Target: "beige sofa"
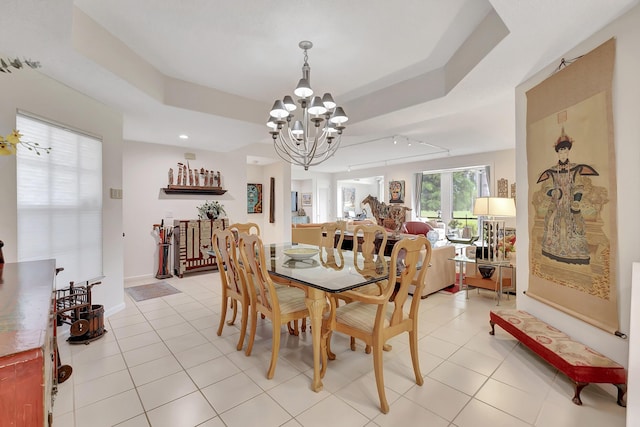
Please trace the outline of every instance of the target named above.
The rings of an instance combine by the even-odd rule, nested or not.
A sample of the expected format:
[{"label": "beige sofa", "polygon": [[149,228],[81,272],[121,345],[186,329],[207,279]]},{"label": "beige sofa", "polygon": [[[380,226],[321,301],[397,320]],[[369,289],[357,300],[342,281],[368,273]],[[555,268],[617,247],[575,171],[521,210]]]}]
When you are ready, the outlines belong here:
[{"label": "beige sofa", "polygon": [[[456,256],[455,246],[450,245],[433,248],[432,253],[430,267],[425,278],[425,285],[422,292],[421,298],[425,298],[430,294],[434,293],[451,285],[455,284],[456,279],[455,268],[455,263],[449,259]],[[413,289],[409,291],[413,296]]]},{"label": "beige sofa", "polygon": [[314,245],[319,246],[321,242],[321,224],[292,224],[292,229],[291,242],[295,243],[306,244]]}]

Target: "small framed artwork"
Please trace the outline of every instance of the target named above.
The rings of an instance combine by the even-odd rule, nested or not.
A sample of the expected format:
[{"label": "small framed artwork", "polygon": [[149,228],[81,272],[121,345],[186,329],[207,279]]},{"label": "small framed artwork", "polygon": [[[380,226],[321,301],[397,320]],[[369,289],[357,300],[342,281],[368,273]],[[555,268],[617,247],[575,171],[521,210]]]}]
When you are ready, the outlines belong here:
[{"label": "small framed artwork", "polygon": [[502,198],[506,198],[509,197],[509,193],[508,180],[503,178],[498,180],[497,185],[497,196]]},{"label": "small framed artwork", "polygon": [[312,194],[310,193],[302,193],[302,197],[301,202],[302,206],[311,206],[312,204]]},{"label": "small framed artwork", "polygon": [[404,179],[399,181],[389,181],[389,203],[404,203],[405,191],[405,183]]},{"label": "small framed artwork", "polygon": [[343,212],[346,212],[351,210],[355,210],[355,203],[356,189],[353,187],[342,187]]},{"label": "small framed artwork", "polygon": [[247,213],[262,213],[262,184],[247,184]]}]

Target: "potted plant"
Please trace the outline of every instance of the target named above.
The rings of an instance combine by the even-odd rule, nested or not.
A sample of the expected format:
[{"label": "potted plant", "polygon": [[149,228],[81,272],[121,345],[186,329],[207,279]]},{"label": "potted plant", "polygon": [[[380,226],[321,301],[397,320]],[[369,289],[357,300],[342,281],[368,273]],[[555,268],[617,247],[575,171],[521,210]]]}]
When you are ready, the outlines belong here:
[{"label": "potted plant", "polygon": [[224,206],[217,201],[206,201],[201,205],[197,207],[198,211],[198,215],[200,219],[216,219],[222,214],[226,214]]},{"label": "potted plant", "polygon": [[458,229],[462,224],[462,222],[456,219],[453,219],[449,221],[448,225],[449,229],[449,233],[447,234],[456,235],[457,235],[457,231]]}]

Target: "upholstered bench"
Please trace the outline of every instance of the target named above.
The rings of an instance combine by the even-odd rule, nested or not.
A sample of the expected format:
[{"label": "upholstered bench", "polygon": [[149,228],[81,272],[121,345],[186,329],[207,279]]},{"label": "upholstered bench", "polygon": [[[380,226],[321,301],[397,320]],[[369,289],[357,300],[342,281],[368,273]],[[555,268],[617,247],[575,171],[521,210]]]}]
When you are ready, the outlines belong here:
[{"label": "upholstered bench", "polygon": [[495,324],[499,325],[518,340],[571,379],[575,385],[575,394],[572,400],[576,405],[581,405],[580,393],[582,389],[590,383],[611,383],[618,388],[617,403],[621,406],[627,406],[624,397],[626,390],[626,372],[625,368],[607,357],[580,343],[573,340],[567,335],[524,311],[504,309],[506,310],[490,310],[491,335],[495,335]]}]

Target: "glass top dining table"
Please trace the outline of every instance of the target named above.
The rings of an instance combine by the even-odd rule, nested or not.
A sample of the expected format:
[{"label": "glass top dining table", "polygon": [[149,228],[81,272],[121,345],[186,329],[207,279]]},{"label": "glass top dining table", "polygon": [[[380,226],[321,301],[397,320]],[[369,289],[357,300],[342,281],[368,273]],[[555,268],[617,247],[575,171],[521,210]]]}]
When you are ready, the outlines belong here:
[{"label": "glass top dining table", "polygon": [[[358,256],[357,262],[353,251],[341,250],[334,248],[325,248],[312,245],[285,243],[283,244],[271,244],[265,245],[265,256],[267,263],[267,269],[271,275],[296,282],[298,284],[330,293],[337,293],[356,288],[383,280],[388,279],[387,257],[380,258],[376,256],[373,262],[365,265],[362,255]],[[291,250],[317,249],[318,253],[306,259],[295,259],[285,253]]]},{"label": "glass top dining table", "polygon": [[[291,285],[301,287],[306,293],[306,303],[309,313],[311,327],[313,350],[313,364],[314,372],[311,388],[318,393],[323,387],[320,371],[321,332],[323,311],[327,308],[326,293],[338,293],[388,279],[388,257],[379,257],[375,256],[373,261],[365,263],[362,255],[358,256],[352,251],[347,251],[339,249],[300,244],[285,243],[265,245],[265,259],[270,276],[290,281]],[[285,253],[292,249],[317,249],[318,253],[306,259],[296,260]]]},{"label": "glass top dining table", "polygon": [[[303,244],[287,243],[265,245],[265,260],[267,269],[270,275],[288,281],[291,285],[300,287],[305,291],[311,326],[313,354],[313,363],[314,373],[311,387],[313,391],[320,392],[323,387],[320,371],[321,358],[320,354],[321,330],[323,313],[327,306],[326,293],[338,293],[388,279],[388,265],[389,257],[381,257],[375,256],[373,262],[364,262],[362,255],[358,256],[352,251]],[[297,260],[285,253],[292,249],[317,249],[317,253],[305,259]],[[208,255],[215,256],[215,251],[209,250]]]}]

